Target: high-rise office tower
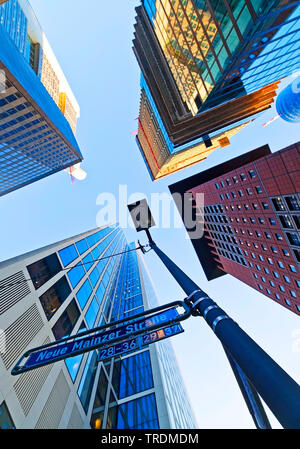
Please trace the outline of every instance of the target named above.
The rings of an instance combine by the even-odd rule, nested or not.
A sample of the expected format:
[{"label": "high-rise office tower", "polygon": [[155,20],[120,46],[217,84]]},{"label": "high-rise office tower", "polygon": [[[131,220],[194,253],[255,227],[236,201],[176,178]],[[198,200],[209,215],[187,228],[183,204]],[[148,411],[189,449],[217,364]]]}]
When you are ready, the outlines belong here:
[{"label": "high-rise office tower", "polygon": [[96,229],[0,263],[0,328],[5,332],[1,334],[0,358],[0,428],[105,428],[109,429],[150,428],[195,428],[195,422],[170,343],[167,339],[103,362],[97,362],[97,351],[89,352],[24,373],[16,377],[10,376],[11,369],[22,354],[28,349],[111,322],[134,315],[156,305],[153,286],[141,254],[137,252],[135,244],[127,244],[123,233],[117,225]]},{"label": "high-rise office tower", "polygon": [[[272,154],[267,144],[264,146],[179,182],[170,186],[171,193],[189,194],[197,215],[199,222],[204,221],[204,233],[202,238],[193,238],[192,229],[190,234],[192,242],[208,280],[215,279],[225,274],[230,274],[297,314],[300,315],[300,182],[300,142]],[[173,196],[181,212],[180,197]]]},{"label": "high-rise office tower", "polygon": [[136,9],[137,21],[135,28],[134,51],[142,72],[140,113],[137,140],[153,180],[205,159],[214,149],[228,145],[231,137],[253,118],[270,107],[276,95],[276,90],[281,79],[297,70],[300,59],[299,37],[300,27],[300,3],[283,0],[265,1],[241,0],[142,0],[142,4]]},{"label": "high-rise office tower", "polygon": [[73,133],[76,128],[76,122],[79,115],[79,107],[48,42],[27,0],[9,0],[0,6],[0,166],[0,196],[22,187],[44,177],[79,163],[83,158]]}]

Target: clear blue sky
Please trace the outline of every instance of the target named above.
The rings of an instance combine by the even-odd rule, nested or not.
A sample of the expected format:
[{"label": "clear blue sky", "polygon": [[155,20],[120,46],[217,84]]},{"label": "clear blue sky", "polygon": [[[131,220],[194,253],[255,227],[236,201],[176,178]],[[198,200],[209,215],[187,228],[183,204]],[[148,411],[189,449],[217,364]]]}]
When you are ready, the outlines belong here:
[{"label": "clear blue sky", "polygon": [[[128,194],[140,192],[149,197],[152,192],[168,192],[168,185],[186,177],[267,143],[273,152],[299,140],[299,126],[291,125],[279,120],[263,130],[261,125],[275,114],[273,109],[234,138],[231,146],[216,151],[203,163],[154,183],[150,179],[131,132],[136,129],[139,104],[139,69],[132,51],[133,26],[135,19],[134,7],[139,4],[138,0],[132,1],[116,0],[112,9],[110,2],[95,0],[51,0],[31,0],[32,5],[81,107],[81,117],[78,124],[77,138],[85,159],[82,165],[89,175],[85,181],[71,184],[68,174],[61,172],[1,198],[0,207],[2,231],[0,235],[1,261],[11,257],[85,231],[96,226],[96,216],[99,209],[95,200],[102,191],[118,194],[119,184],[128,186]],[[153,229],[153,236],[159,245],[287,371],[300,383],[300,352],[295,352],[297,330],[300,339],[300,318],[229,275],[207,283],[191,244],[185,237],[184,229],[158,229]],[[185,333],[174,338],[173,342],[184,381],[200,428],[254,428],[253,424],[219,342],[203,320],[199,318],[193,318],[184,324]],[[184,294],[153,254],[149,253],[146,259],[162,303],[184,298]],[[281,428],[276,420],[270,415],[273,427]],[[136,234],[129,230],[128,239],[136,239]]]}]

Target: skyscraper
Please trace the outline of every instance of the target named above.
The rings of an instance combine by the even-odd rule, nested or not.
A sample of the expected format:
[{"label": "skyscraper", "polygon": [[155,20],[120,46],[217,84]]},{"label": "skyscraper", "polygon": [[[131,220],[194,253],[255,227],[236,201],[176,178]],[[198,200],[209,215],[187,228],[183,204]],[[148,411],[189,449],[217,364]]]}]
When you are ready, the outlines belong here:
[{"label": "skyscraper", "polygon": [[[300,259],[300,142],[272,154],[268,145],[264,146],[179,182],[170,186],[171,193],[188,193],[198,215],[199,222],[204,221],[204,234],[202,238],[193,239],[191,234],[192,242],[208,280],[215,279],[225,274],[230,274],[262,293],[279,304],[300,315],[300,283],[299,279]],[[180,211],[182,210],[179,197],[175,200]]]},{"label": "skyscraper", "polygon": [[0,161],[0,196],[22,187],[44,177],[79,163],[83,158],[73,133],[76,128],[76,121],[79,115],[79,107],[47,40],[27,0],[9,0],[0,6]]},{"label": "skyscraper", "polygon": [[[243,124],[271,106],[280,80],[297,69],[300,58],[298,39],[300,28],[300,11],[299,2],[279,1],[268,2],[245,0],[229,2],[225,0],[185,0],[142,0],[142,5],[137,8],[137,21],[135,28],[134,51],[142,72],[140,116],[137,141],[154,180],[203,159],[218,146],[218,140],[223,139],[229,144],[229,139],[237,131],[236,126]],[[189,161],[189,150],[202,143]],[[231,136],[227,134],[230,129]]]},{"label": "skyscraper", "polygon": [[28,349],[120,319],[130,317],[153,306],[156,300],[151,280],[141,255],[137,253],[135,244],[127,244],[123,233],[117,225],[92,230],[7,261],[0,263],[0,327],[4,332],[0,349],[0,428],[105,428],[109,429],[162,428],[195,428],[195,421],[178,370],[172,348],[167,340],[104,362],[97,362],[97,351],[86,353],[24,373],[16,377],[11,376],[10,371],[22,353]]}]

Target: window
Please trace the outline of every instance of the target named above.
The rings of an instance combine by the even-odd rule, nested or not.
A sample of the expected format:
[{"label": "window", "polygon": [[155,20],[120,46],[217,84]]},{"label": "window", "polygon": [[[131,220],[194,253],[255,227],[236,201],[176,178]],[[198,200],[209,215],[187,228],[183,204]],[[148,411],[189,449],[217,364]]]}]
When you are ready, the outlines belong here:
[{"label": "window", "polygon": [[39,288],[58,273],[60,272],[62,267],[56,254],[55,253],[48,256],[28,266],[27,267],[30,277],[36,290]]},{"label": "window", "polygon": [[290,290],[290,293],[293,298],[297,298],[297,297],[296,293],[292,290]]},{"label": "window", "polygon": [[272,237],[270,233],[269,232],[265,232],[265,235],[267,239],[271,239]]},{"label": "window", "polygon": [[276,220],[272,217],[271,218],[270,216],[269,221],[271,225],[276,225]]},{"label": "window", "polygon": [[284,264],[280,261],[277,262],[277,263],[280,268],[284,268]]},{"label": "window", "polygon": [[255,171],[251,169],[251,170],[248,171],[250,178],[252,178],[252,179],[256,177]]},{"label": "window", "polygon": [[271,247],[271,251],[276,254],[278,252],[276,247],[272,246]]},{"label": "window", "polygon": [[234,176],[232,177],[233,181],[234,184],[238,183],[238,179],[237,176]]},{"label": "window", "polygon": [[258,220],[260,224],[265,224],[265,220],[261,217],[259,217]]},{"label": "window", "polygon": [[288,276],[286,275],[283,276],[283,277],[286,282],[289,283],[291,282]]},{"label": "window", "polygon": [[251,188],[247,188],[246,191],[249,196],[253,194],[253,192]]},{"label": "window", "polygon": [[296,246],[300,246],[300,241],[298,235],[295,233],[287,233],[287,236],[291,244]]},{"label": "window", "polygon": [[230,179],[226,179],[226,181],[227,185],[231,185],[231,183]]},{"label": "window", "polygon": [[274,282],[270,280],[269,282],[272,287],[275,287],[275,283]]},{"label": "window", "polygon": [[282,235],[278,233],[275,233],[275,236],[278,241],[282,241],[283,239]]},{"label": "window", "polygon": [[279,215],[279,217],[282,227],[285,228],[289,229],[293,229],[293,224],[289,215]]},{"label": "window", "polygon": [[69,265],[72,262],[78,257],[78,254],[74,245],[71,245],[59,251],[59,254],[61,259],[64,266],[65,267]]},{"label": "window", "polygon": [[87,414],[93,386],[98,364],[97,363],[97,353],[98,352],[94,351],[89,354],[83,374],[79,385],[78,392],[77,392],[83,407],[83,408]]},{"label": "window", "polygon": [[281,285],[279,285],[279,289],[283,292],[285,292],[285,288]]},{"label": "window", "polygon": [[283,211],[285,210],[285,206],[283,201],[282,198],[278,197],[273,199],[272,200],[273,204],[276,211]]},{"label": "window", "polygon": [[94,326],[99,310],[99,305],[95,296],[91,303],[85,316],[85,319],[89,328],[92,329]]},{"label": "window", "polygon": [[279,279],[279,274],[277,272],[273,272],[274,277],[278,279]]},{"label": "window", "polygon": [[290,255],[288,250],[286,249],[282,249],[283,255],[287,257]]},{"label": "window", "polygon": [[215,186],[218,190],[220,187],[218,183],[216,183]]},{"label": "window", "polygon": [[300,229],[300,216],[298,215],[293,215],[293,219],[295,223],[297,229]]},{"label": "window", "polygon": [[5,402],[2,402],[0,406],[0,429],[15,429],[15,426],[10,414],[7,406]]},{"label": "window", "polygon": [[267,251],[267,246],[263,244],[261,246],[264,251]]},{"label": "window", "polygon": [[64,302],[71,292],[71,289],[69,285],[65,276],[58,281],[39,298],[42,306],[44,310],[46,316],[49,321],[54,314]]},{"label": "window", "polygon": [[142,396],[141,398],[126,402],[118,407],[117,426],[118,429],[158,429],[159,425],[156,405],[155,394],[151,394],[147,396]]},{"label": "window", "polygon": [[88,272],[94,263],[94,262],[93,258],[91,254],[88,254],[87,256],[83,258],[82,262],[85,268],[86,272]]},{"label": "window", "polygon": [[262,202],[262,206],[264,210],[268,210],[269,208],[269,204],[266,202]]},{"label": "window", "polygon": [[276,292],[275,296],[277,300],[280,300],[281,299],[279,294],[277,293]]},{"label": "window", "polygon": [[141,353],[115,362],[113,376],[113,385],[118,398],[121,399],[147,390],[153,387],[153,381],[149,351],[145,351]]},{"label": "window", "polygon": [[292,265],[289,265],[290,271],[294,273],[297,273],[296,267]]},{"label": "window", "polygon": [[67,273],[69,280],[73,288],[75,288],[78,284],[85,274],[85,271],[81,263],[79,263]]},{"label": "window", "polygon": [[285,198],[285,199],[287,203],[289,210],[293,211],[297,211],[300,210],[300,206],[298,198],[295,196],[289,196]]},{"label": "window", "polygon": [[95,235],[91,235],[87,237],[86,240],[89,247],[92,247],[96,242],[97,244],[97,240],[95,239]]},{"label": "window", "polygon": [[95,286],[97,283],[100,277],[97,267],[95,267],[91,273],[90,272],[89,278],[93,287],[95,287]]},{"label": "window", "polygon": [[291,306],[291,302],[287,299],[285,299],[286,304],[289,306]]},{"label": "window", "polygon": [[80,289],[77,293],[77,295],[76,295],[81,308],[83,310],[92,292],[92,289],[90,284],[88,280],[86,280],[82,287]]},{"label": "window", "polygon": [[273,260],[271,258],[267,258],[269,264],[272,265],[273,265]]},{"label": "window", "polygon": [[266,274],[270,274],[270,273],[269,269],[265,267],[264,270]]},{"label": "window", "polygon": [[258,204],[256,203],[252,203],[252,206],[254,210],[258,210],[259,208]]},{"label": "window", "polygon": [[87,240],[83,239],[76,243],[76,245],[77,249],[80,255],[84,253],[84,252],[88,250],[88,246],[86,241]]},{"label": "window", "polygon": [[241,180],[244,181],[247,179],[245,174],[243,173],[241,173],[240,176]]},{"label": "window", "polygon": [[80,315],[80,312],[76,304],[75,300],[74,298],[52,328],[52,331],[56,340],[59,340],[70,335],[71,335],[73,329]]}]

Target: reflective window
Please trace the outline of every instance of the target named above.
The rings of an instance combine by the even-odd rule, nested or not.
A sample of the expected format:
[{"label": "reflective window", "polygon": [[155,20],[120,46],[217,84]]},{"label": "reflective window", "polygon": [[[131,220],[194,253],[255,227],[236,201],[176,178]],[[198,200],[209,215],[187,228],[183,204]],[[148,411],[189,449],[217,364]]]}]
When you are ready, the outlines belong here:
[{"label": "reflective window", "polygon": [[117,422],[117,429],[158,429],[159,427],[158,417],[155,397],[155,393],[132,401],[127,402],[123,404],[118,407]]},{"label": "reflective window", "polygon": [[92,247],[96,242],[95,236],[93,235],[92,235],[88,237],[87,236],[86,240],[89,247]]},{"label": "reflective window", "polygon": [[80,315],[80,312],[74,298],[52,328],[52,331],[57,341],[58,340],[71,335],[73,329]]},{"label": "reflective window", "polygon": [[61,265],[58,258],[55,253],[42,259],[26,267],[36,290],[38,289],[54,276],[61,271]]},{"label": "reflective window", "polygon": [[150,358],[149,351],[145,351],[130,357],[116,361],[114,366],[113,381],[113,385],[116,393],[119,399],[122,399],[148,389],[153,388],[153,382]]},{"label": "reflective window", "polygon": [[92,292],[92,288],[90,284],[89,280],[86,280],[80,289],[77,293],[77,295],[76,295],[81,308],[83,310]]},{"label": "reflective window", "polygon": [[89,405],[95,377],[97,368],[97,353],[98,352],[94,351],[89,354],[86,364],[79,386],[78,391],[78,395],[82,404],[84,411],[87,413]]},{"label": "reflective window", "polygon": [[87,256],[83,258],[82,262],[84,266],[86,271],[88,272],[92,266],[94,262],[93,258],[91,254],[88,254]]},{"label": "reflective window", "polygon": [[78,257],[78,254],[74,245],[71,245],[59,251],[59,254],[61,259],[64,266],[65,267],[67,266]]},{"label": "reflective window", "polygon": [[69,295],[71,293],[71,289],[69,285],[65,276],[58,281],[39,298],[47,318],[49,320],[63,303]]},{"label": "reflective window", "polygon": [[272,201],[276,211],[281,211],[285,210],[285,206],[282,198],[281,197],[277,197],[277,198],[272,199]]},{"label": "reflective window", "polygon": [[92,329],[94,326],[99,309],[99,305],[95,296],[91,303],[85,316],[85,319],[89,328]]},{"label": "reflective window", "polygon": [[75,288],[78,284],[85,274],[85,271],[81,263],[79,263],[67,273],[69,280],[73,288]]},{"label": "reflective window", "polygon": [[95,267],[91,273],[90,272],[89,278],[93,287],[95,287],[95,286],[97,283],[100,277],[99,273],[97,269],[97,267]]}]

